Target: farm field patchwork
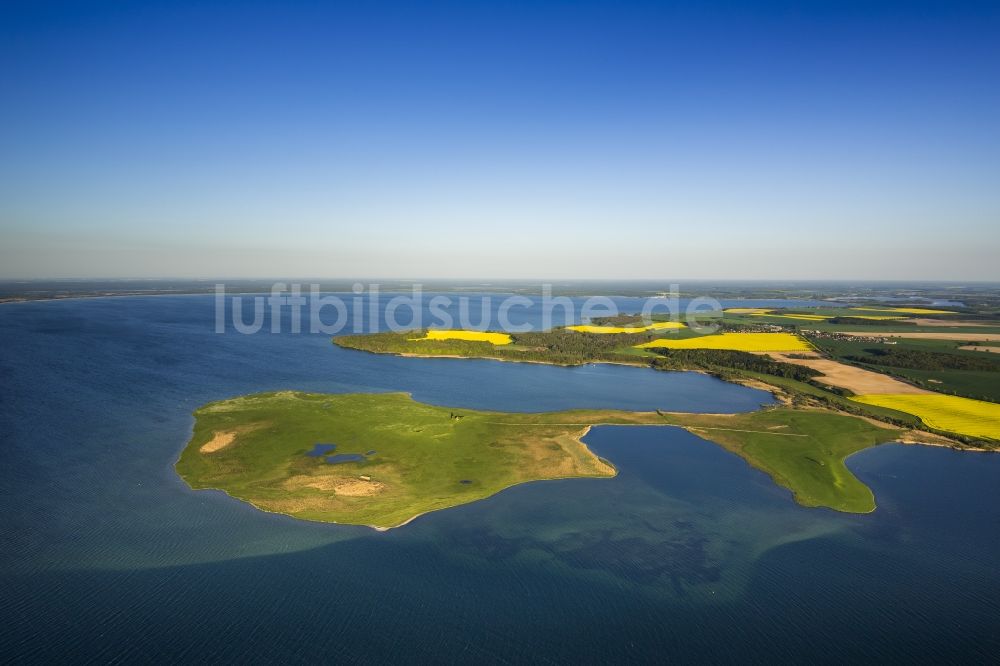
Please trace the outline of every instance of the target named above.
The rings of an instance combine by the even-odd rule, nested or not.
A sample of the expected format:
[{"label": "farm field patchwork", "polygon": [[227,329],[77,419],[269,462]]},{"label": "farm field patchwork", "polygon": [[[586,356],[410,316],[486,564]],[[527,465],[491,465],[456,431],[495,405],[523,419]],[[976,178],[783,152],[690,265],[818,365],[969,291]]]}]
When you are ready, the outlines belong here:
[{"label": "farm field patchwork", "polygon": [[[813,338],[813,343],[826,354],[841,362],[894,376],[928,390],[980,400],[1000,402],[1000,362],[995,356],[962,349],[958,341],[931,339],[893,338],[893,344],[884,344],[853,337],[836,339],[827,337]],[[905,393],[911,391],[883,390],[853,390],[857,394],[886,393]]]},{"label": "farm field patchwork", "polygon": [[804,366],[823,373],[814,379],[822,383],[846,389],[856,394],[878,394],[927,393],[924,389],[913,386],[888,375],[823,357],[818,354],[810,355],[810,358],[802,358],[803,354],[795,354],[798,358],[778,352],[768,354],[772,359],[785,363]]}]

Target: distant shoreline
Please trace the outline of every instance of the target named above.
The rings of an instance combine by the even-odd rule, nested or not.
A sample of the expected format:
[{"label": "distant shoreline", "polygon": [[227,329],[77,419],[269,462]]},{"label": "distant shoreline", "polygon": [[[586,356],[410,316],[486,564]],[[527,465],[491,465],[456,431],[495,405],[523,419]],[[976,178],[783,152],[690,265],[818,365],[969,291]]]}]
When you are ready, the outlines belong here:
[{"label": "distant shoreline", "polygon": [[[78,300],[92,300],[108,298],[117,298],[163,296],[210,296],[213,292],[157,292],[153,293],[132,293],[112,294],[102,293],[61,296],[17,297],[0,297],[0,305],[25,303]],[[248,295],[255,292],[247,292]]]},{"label": "distant shoreline", "polygon": [[[623,298],[655,298],[670,294],[665,289],[672,284],[678,285],[677,297],[684,299],[706,296],[733,301],[805,301],[828,302],[846,300],[870,302],[914,300],[914,292],[919,292],[919,300],[931,303],[940,299],[960,299],[982,293],[983,289],[1000,288],[1000,283],[973,281],[960,282],[892,281],[855,282],[806,280],[708,280],[704,279],[566,280],[515,280],[359,278],[167,278],[145,279],[135,278],[55,279],[0,279],[0,304],[6,303],[76,299],[175,295],[179,296],[213,294],[217,284],[225,284],[228,294],[254,295],[267,294],[275,283],[315,285],[324,293],[351,293],[356,284],[377,285],[383,293],[405,293],[418,286],[426,293],[484,294],[506,294],[541,297],[548,286],[551,296],[578,298],[601,296]],[[957,291],[949,286],[962,285]],[[905,299],[899,295],[904,291],[908,295]]]}]

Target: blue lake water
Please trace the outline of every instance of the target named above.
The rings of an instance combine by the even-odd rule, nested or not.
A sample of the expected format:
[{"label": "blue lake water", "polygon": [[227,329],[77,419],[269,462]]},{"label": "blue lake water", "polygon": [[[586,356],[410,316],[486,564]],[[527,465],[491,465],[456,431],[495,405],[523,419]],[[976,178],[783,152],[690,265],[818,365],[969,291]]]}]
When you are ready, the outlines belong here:
[{"label": "blue lake water", "polygon": [[321,457],[335,450],[336,446],[335,444],[325,443],[316,443],[312,450],[308,451],[305,455],[311,457]]},{"label": "blue lake water", "polygon": [[325,457],[325,463],[336,464],[354,462],[359,462],[365,460],[365,456],[361,454],[351,453],[347,453],[343,454],[338,454]]},{"label": "blue lake water", "polygon": [[585,442],[621,470],[616,478],[541,482],[512,488],[488,500],[424,516],[403,528],[380,534],[366,528],[308,523],[261,512],[215,491],[190,491],[171,467],[191,433],[193,409],[210,401],[265,390],[350,391],[410,391],[416,399],[447,406],[526,411],[587,407],[721,411],[753,410],[771,396],[699,375],[610,366],[567,368],[467,360],[394,358],[338,349],[323,335],[214,333],[211,296],[77,300],[0,306],[0,658],[8,662],[237,660],[298,662],[395,660],[447,662],[744,661],[990,661],[1000,652],[1000,456],[896,445],[881,446],[850,458],[849,466],[874,489],[880,508],[869,516],[853,516],[802,507],[742,460],[684,431],[668,428],[598,427]]}]

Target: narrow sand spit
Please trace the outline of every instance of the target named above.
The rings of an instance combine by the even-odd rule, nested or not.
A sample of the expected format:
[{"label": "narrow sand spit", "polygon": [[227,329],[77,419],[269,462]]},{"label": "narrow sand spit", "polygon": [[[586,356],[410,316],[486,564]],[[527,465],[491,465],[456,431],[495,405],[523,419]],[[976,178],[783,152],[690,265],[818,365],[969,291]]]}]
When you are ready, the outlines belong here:
[{"label": "narrow sand spit", "polygon": [[816,380],[829,385],[847,389],[858,395],[873,394],[923,394],[929,392],[886,375],[824,358],[817,354],[804,358],[805,354],[797,354],[793,357],[783,353],[770,353],[769,356],[777,361],[809,367],[822,373]]},{"label": "narrow sand spit", "polygon": [[933,339],[963,341],[968,341],[972,342],[979,341],[1000,341],[1000,333],[965,333],[943,332],[939,333],[933,332],[844,332],[839,334],[843,335],[861,337],[895,337],[911,339]]},{"label": "narrow sand spit", "polygon": [[213,439],[203,445],[199,449],[201,453],[212,453],[221,450],[233,442],[236,436],[236,432],[232,431],[220,431],[214,433]]}]

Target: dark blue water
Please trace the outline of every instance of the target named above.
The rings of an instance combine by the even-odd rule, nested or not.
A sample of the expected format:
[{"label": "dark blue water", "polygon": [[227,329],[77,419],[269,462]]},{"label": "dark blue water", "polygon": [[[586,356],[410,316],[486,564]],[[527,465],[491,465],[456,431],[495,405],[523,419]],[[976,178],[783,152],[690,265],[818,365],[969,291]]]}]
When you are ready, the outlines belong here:
[{"label": "dark blue water", "polygon": [[305,455],[311,457],[320,457],[336,449],[336,445],[327,443],[316,443],[312,450],[308,451]]},{"label": "dark blue water", "polygon": [[338,464],[350,462],[359,462],[365,460],[365,456],[361,454],[351,453],[344,454],[338,454],[326,457],[324,462],[332,464]]},{"label": "dark blue water", "polygon": [[864,517],[803,508],[742,460],[686,432],[668,428],[595,427],[585,441],[621,470],[617,478],[542,482],[512,488],[488,500],[424,516],[403,528],[380,534],[364,528],[314,524],[263,513],[214,491],[191,492],[171,468],[190,434],[193,408],[210,401],[260,390],[361,391],[407,390],[419,399],[447,406],[530,411],[579,407],[728,411],[753,409],[770,396],[706,377],[611,366],[564,368],[479,361],[388,358],[334,348],[325,335],[214,335],[211,297],[155,297],[18,304],[0,307],[0,658],[6,661],[163,661],[224,660],[301,662],[386,660],[575,662],[682,659],[703,661],[990,660],[999,650],[1000,457],[890,444],[852,457],[850,465],[875,491],[880,510]]}]

